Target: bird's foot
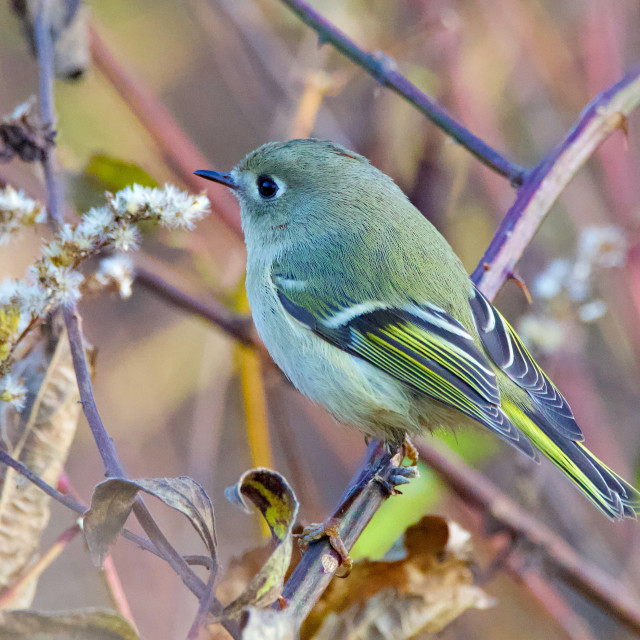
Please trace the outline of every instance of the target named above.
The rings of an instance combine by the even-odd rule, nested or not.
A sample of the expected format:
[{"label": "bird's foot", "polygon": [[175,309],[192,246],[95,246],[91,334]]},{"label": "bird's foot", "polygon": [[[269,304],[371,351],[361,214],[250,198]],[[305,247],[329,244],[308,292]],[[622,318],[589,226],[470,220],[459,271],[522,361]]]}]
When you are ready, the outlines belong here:
[{"label": "bird's foot", "polygon": [[402,494],[402,492],[397,489],[398,486],[409,483],[411,479],[418,478],[420,475],[417,466],[411,466],[409,467],[392,467],[386,478],[379,474],[376,474],[373,478],[389,496],[392,496]]},{"label": "bird's foot", "polygon": [[300,550],[304,553],[308,550],[310,543],[320,540],[326,537],[332,547],[340,557],[341,563],[342,573],[335,575],[338,577],[345,578],[351,573],[352,567],[352,562],[347,549],[340,535],[339,530],[340,519],[332,516],[322,523],[309,525],[297,537]]}]

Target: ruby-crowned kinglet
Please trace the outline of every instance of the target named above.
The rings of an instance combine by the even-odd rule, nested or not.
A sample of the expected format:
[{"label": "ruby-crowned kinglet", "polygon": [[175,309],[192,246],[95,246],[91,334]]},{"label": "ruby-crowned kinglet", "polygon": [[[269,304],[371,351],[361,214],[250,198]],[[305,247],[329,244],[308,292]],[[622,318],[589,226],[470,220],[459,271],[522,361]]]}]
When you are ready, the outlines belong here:
[{"label": "ruby-crowned kinglet", "polygon": [[568,403],[530,355],[510,325],[473,284],[447,241],[417,210],[393,181],[361,156],[331,142],[303,139],[265,145],[246,156],[229,174],[198,170],[196,174],[230,187],[238,197],[248,254],[246,288],[255,324],[271,356],[297,388],[310,399],[325,407],[336,419],[397,446],[407,436],[418,436],[435,429],[480,423],[533,460],[542,452],[609,518],[635,517],[640,507],[640,494],[587,450]]}]

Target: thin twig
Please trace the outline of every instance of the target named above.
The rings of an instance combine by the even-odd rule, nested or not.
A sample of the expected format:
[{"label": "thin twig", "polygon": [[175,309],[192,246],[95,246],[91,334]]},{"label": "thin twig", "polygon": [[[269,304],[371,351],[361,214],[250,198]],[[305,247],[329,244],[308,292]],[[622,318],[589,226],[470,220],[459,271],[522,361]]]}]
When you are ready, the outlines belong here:
[{"label": "thin twig", "polygon": [[[13,458],[4,450],[0,448],[0,463],[4,464],[12,468],[27,480],[35,485],[52,498],[78,515],[84,515],[88,508],[74,499],[71,494],[60,492],[40,478],[21,462]],[[124,528],[121,533],[122,537],[135,544],[142,549],[151,553],[164,560],[165,558],[152,542]],[[204,566],[210,569],[210,561],[206,556],[184,556],[184,560],[188,564]]]},{"label": "thin twig", "polygon": [[453,118],[439,102],[419,89],[404,76],[396,70],[394,61],[380,52],[371,53],[363,50],[343,32],[317,12],[307,3],[302,0],[282,0],[302,21],[317,32],[321,43],[329,43],[353,62],[361,67],[383,86],[397,93],[414,106],[435,124],[469,151],[486,166],[509,179],[512,185],[517,186],[521,184],[526,173],[525,169],[509,160],[472,133]]},{"label": "thin twig", "polygon": [[511,555],[506,561],[506,567],[510,575],[519,582],[523,584],[550,616],[561,628],[570,640],[595,640],[586,623],[574,610],[558,590],[547,579],[532,568],[528,568],[521,558]]},{"label": "thin twig", "polygon": [[264,351],[262,343],[258,339],[250,317],[231,312],[226,307],[215,300],[210,299],[206,301],[191,296],[178,287],[172,284],[158,274],[144,267],[136,266],[135,271],[136,282],[166,301],[181,309],[200,317],[220,328],[228,334],[246,345]]},{"label": "thin twig", "polygon": [[59,535],[55,541],[39,559],[29,569],[22,577],[5,592],[0,596],[0,610],[12,609],[15,608],[12,601],[19,592],[30,582],[38,579],[42,572],[50,566],[61,554],[67,546],[77,535],[81,530],[79,525],[76,523],[69,527]]},{"label": "thin twig", "polygon": [[[64,315],[76,377],[84,413],[103,461],[108,476],[126,478],[126,474],[119,460],[112,440],[106,431],[100,417],[95,401],[88,364],[85,355],[79,315],[75,306],[64,308]],[[133,512],[146,534],[183,582],[199,599],[208,598],[207,586],[190,568],[184,559],[169,542],[156,523],[142,500],[138,496],[133,506]],[[218,615],[223,607],[216,599],[211,613]]]},{"label": "thin twig", "polygon": [[49,496],[73,511],[77,514],[81,515],[85,513],[86,508],[75,500],[72,496],[61,493],[44,481],[21,462],[10,456],[4,449],[0,448],[0,463],[4,464],[12,468],[18,473],[43,491]]},{"label": "thin twig", "polygon": [[118,611],[132,626],[137,634],[138,631],[136,623],[114,562],[112,555],[110,553],[105,559],[101,573],[107,586],[112,602]]},{"label": "thin twig", "polygon": [[548,572],[558,577],[634,633],[640,634],[640,606],[636,598],[626,591],[624,585],[578,555],[570,545],[522,509],[481,474],[444,456],[431,447],[418,442],[417,447],[421,458],[466,504],[489,518],[497,530],[507,531],[520,542],[534,547],[540,551],[543,565]]}]

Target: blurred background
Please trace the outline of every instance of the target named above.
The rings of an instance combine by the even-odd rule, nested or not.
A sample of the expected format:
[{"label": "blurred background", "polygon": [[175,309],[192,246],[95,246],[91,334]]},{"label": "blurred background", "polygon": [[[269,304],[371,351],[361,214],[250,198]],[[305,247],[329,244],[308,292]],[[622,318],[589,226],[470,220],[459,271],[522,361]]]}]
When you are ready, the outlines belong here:
[{"label": "blurred background", "polygon": [[[133,79],[132,87],[168,110],[183,133],[206,157],[206,165],[189,168],[228,170],[248,152],[266,141],[311,135],[335,140],[369,157],[374,165],[392,176],[451,243],[471,272],[516,195],[506,180],[489,171],[400,98],[386,90],[330,47],[318,47],[318,37],[277,0],[115,0],[90,3],[90,23],[102,42],[101,56],[79,81],[56,83],[58,158],[65,175],[68,218],[102,202],[104,193],[135,180],[193,188],[169,156],[183,148],[162,149],[152,129],[167,125],[136,113],[112,65]],[[99,354],[95,382],[98,408],[131,477],[192,475],[213,498],[222,564],[264,540],[259,515],[248,516],[226,502],[222,491],[253,465],[272,466],[288,478],[300,499],[303,522],[321,521],[329,514],[365,452],[363,436],[339,426],[298,394],[270,366],[263,366],[220,330],[167,303],[138,284],[127,301],[111,293],[83,301],[84,332]],[[436,97],[472,131],[519,164],[534,165],[561,140],[586,104],[640,60],[640,5],[634,1],[567,0],[562,3],[538,0],[316,0],[312,4],[364,48],[388,53],[411,81]],[[532,304],[511,281],[504,286],[496,302],[570,402],[591,449],[628,480],[640,481],[640,376],[640,114],[630,116],[627,136],[617,131],[571,182],[521,260],[517,271],[532,292]],[[436,437],[436,445],[447,445],[590,560],[616,577],[640,598],[640,530],[635,522],[610,523],[547,464],[536,466],[481,431]],[[240,312],[247,312],[242,286],[245,256],[242,241],[215,212],[191,233],[147,230],[138,260],[197,298],[215,298]],[[192,620],[198,603],[163,563],[121,541],[115,546],[114,559],[139,628],[147,638],[179,638]],[[408,525],[430,512],[456,520],[473,533],[478,567],[489,566],[497,548],[478,518],[424,467],[421,479],[382,507],[353,554],[379,558]],[[499,600],[494,610],[466,612],[442,633],[440,638],[494,639],[567,637],[527,590],[499,571],[484,587]],[[109,604],[108,593],[77,538],[41,579],[33,606],[47,610]],[[38,92],[37,68],[8,2],[0,3],[0,116]],[[65,470],[85,503],[102,476],[102,464],[83,418]],[[556,587],[595,638],[629,638],[629,633],[559,582]],[[37,254],[43,231],[39,228],[0,250],[0,276],[20,277]],[[46,197],[38,169],[17,160],[0,166],[0,179],[36,197]],[[156,509],[165,531],[182,552],[196,553],[197,541],[184,520]],[[55,504],[42,544],[45,548],[72,521],[68,512]],[[233,215],[233,201],[222,206]]]}]

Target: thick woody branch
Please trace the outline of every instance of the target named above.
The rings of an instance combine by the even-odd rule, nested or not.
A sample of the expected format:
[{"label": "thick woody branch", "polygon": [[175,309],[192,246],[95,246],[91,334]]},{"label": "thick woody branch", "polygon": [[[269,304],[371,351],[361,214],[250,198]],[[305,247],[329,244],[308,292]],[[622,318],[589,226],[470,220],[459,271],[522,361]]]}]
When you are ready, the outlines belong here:
[{"label": "thick woody branch", "polygon": [[437,100],[420,90],[404,76],[396,70],[394,61],[380,52],[367,52],[361,48],[343,32],[317,12],[304,0],[282,0],[302,21],[317,32],[321,43],[331,44],[346,57],[361,67],[383,86],[398,94],[414,106],[435,124],[465,148],[484,164],[501,175],[506,176],[515,187],[520,185],[526,173],[525,169],[509,160],[472,133],[453,118]]}]

